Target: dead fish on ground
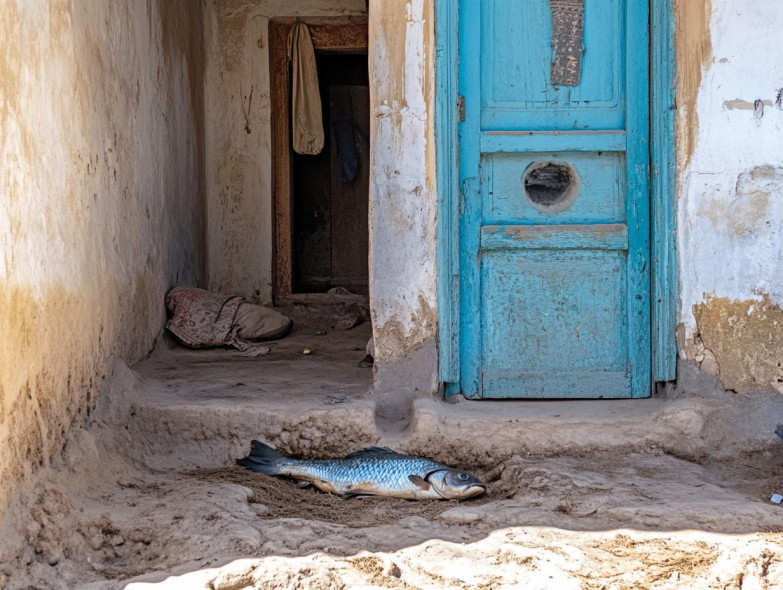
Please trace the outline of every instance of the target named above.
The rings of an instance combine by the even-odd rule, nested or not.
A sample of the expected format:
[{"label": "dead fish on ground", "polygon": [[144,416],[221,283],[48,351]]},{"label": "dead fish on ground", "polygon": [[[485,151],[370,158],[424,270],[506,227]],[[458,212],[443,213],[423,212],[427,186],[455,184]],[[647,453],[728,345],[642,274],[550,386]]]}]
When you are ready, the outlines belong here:
[{"label": "dead fish on ground", "polygon": [[322,491],[340,495],[346,498],[373,495],[407,499],[465,499],[483,494],[488,487],[472,475],[426,459],[400,454],[388,448],[373,447],[352,453],[341,459],[299,460],[287,457],[260,441],[252,440],[250,455],[235,462],[247,469],[273,476],[284,476],[309,482]]}]

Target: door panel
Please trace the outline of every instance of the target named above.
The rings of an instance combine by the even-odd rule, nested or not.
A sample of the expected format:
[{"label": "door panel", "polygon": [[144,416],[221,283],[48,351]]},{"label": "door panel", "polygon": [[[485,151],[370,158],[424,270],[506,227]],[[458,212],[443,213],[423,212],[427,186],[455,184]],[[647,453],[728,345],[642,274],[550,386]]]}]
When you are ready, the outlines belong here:
[{"label": "door panel", "polygon": [[[334,86],[330,87],[331,132],[331,285],[343,286],[356,293],[368,293],[368,208],[369,182],[369,151],[363,138],[369,137],[369,86]],[[357,172],[352,179],[345,177],[344,169],[352,167]],[[348,156],[343,153],[347,146]]]},{"label": "door panel", "polygon": [[587,0],[584,23],[584,53],[580,86],[552,86],[549,82],[552,57],[552,20],[548,0],[521,1],[517,0],[481,0],[481,7],[481,78],[483,106],[481,115],[483,129],[507,129],[523,123],[524,129],[579,129],[599,126],[604,129],[623,129],[623,87],[625,76],[621,67],[624,50],[624,2],[620,0]]},{"label": "door panel", "polygon": [[[549,225],[622,222],[625,218],[624,153],[574,152],[570,153],[560,152],[550,153],[532,152],[513,154],[487,154],[483,160],[483,173],[482,184],[486,191],[483,201],[483,217],[485,222],[500,223],[531,223]],[[538,210],[529,200],[520,197],[524,172],[531,164],[541,161],[570,164],[575,170],[580,180],[579,196],[568,209],[555,216]]]},{"label": "door panel", "polygon": [[[623,322],[618,318],[624,312],[625,262],[622,251],[579,249],[491,251],[482,257],[482,322],[484,329],[482,368],[482,397],[553,397],[594,397],[596,392],[602,394],[610,390],[629,391],[630,381],[624,352],[627,340]],[[568,390],[559,389],[563,382],[569,382]],[[516,297],[516,293],[535,294],[527,297]],[[550,388],[546,388],[547,378],[551,380]]]},{"label": "door panel", "polygon": [[648,103],[647,2],[643,0],[585,0],[581,77],[578,86],[556,86],[549,83],[553,57],[552,18],[549,0],[461,0],[459,90],[465,101],[465,120],[460,125],[460,387],[464,395],[486,397],[646,397],[650,392]]}]

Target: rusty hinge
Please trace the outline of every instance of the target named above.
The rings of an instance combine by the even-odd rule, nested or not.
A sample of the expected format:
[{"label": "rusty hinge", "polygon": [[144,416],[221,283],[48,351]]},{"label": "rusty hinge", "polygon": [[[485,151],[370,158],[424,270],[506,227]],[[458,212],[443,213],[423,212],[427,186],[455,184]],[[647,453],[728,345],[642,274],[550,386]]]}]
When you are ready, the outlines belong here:
[{"label": "rusty hinge", "polygon": [[457,110],[458,122],[464,122],[466,118],[465,98],[461,95],[458,95],[457,100]]}]

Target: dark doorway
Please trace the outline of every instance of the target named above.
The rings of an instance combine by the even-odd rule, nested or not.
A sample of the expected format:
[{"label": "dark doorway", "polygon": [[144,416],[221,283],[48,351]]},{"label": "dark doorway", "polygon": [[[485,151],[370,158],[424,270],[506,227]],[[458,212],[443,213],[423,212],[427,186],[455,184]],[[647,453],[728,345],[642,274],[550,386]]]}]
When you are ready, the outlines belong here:
[{"label": "dark doorway", "polygon": [[292,173],[293,196],[292,285],[294,293],[324,292],[333,287],[343,286],[355,293],[368,294],[368,205],[369,183],[369,88],[367,55],[329,52],[317,52],[316,56],[325,135],[324,149],[318,156],[293,154]]}]

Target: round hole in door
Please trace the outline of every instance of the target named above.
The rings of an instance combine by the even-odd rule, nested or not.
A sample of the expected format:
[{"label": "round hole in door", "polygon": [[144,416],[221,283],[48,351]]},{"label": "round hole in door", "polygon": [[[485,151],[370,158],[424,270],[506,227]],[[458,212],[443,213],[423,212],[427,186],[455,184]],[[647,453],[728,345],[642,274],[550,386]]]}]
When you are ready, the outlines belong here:
[{"label": "round hole in door", "polygon": [[569,163],[548,161],[542,162],[538,161],[529,165],[523,176],[523,186],[525,195],[532,205],[541,212],[549,214],[559,213],[568,209],[574,201],[579,191],[580,181],[575,169]]}]

